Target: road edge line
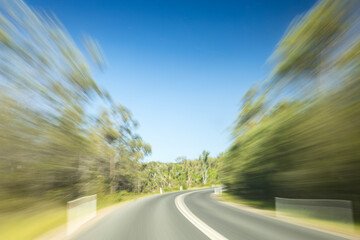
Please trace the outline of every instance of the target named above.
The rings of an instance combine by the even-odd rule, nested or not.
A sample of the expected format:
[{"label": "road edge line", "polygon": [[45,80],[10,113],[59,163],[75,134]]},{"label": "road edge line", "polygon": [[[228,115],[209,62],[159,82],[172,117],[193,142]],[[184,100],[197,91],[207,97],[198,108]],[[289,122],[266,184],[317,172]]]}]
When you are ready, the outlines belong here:
[{"label": "road edge line", "polygon": [[175,204],[180,213],[197,228],[208,237],[213,240],[226,240],[228,239],[213,229],[193,214],[186,205],[184,201],[185,196],[186,196],[195,192],[187,192],[189,193],[182,194],[176,197],[175,200]]}]

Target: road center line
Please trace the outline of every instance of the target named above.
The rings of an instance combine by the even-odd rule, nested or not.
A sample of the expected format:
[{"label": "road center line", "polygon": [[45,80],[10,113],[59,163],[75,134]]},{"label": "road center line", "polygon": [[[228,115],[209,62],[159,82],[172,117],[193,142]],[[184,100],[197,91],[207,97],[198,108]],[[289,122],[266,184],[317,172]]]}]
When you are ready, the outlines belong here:
[{"label": "road center line", "polygon": [[186,196],[195,192],[187,192],[189,193],[182,194],[176,197],[175,200],[175,204],[180,213],[196,227],[208,237],[213,240],[227,240],[227,238],[226,238],[206,224],[192,213],[186,205],[184,201],[185,196]]}]

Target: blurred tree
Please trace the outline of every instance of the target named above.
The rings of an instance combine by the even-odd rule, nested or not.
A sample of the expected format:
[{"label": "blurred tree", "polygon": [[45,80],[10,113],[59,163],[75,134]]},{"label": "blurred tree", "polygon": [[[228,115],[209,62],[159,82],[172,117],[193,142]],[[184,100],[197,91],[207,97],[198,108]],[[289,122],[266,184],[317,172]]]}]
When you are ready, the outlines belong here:
[{"label": "blurred tree", "polygon": [[353,9],[350,3],[354,3],[354,1],[331,0],[325,0],[320,2],[303,16],[295,18],[271,57],[270,61],[275,62],[276,66],[270,76],[274,84],[283,87],[291,83],[298,81],[306,81],[307,84],[311,79],[316,78],[320,90],[321,83],[320,76],[327,72],[331,66],[332,56],[336,48],[334,48],[343,37],[352,24],[348,21],[353,17],[351,13]]},{"label": "blurred tree", "polygon": [[[14,204],[14,209],[20,206],[25,207],[31,203],[46,199],[66,201],[82,195],[95,193],[104,194],[118,190],[120,186],[128,190],[133,190],[140,170],[140,160],[151,153],[151,146],[134,133],[138,124],[133,118],[129,110],[122,106],[115,104],[110,95],[105,91],[101,91],[92,77],[89,64],[61,23],[47,15],[34,12],[21,0],[6,0],[1,2],[0,9],[0,154],[0,196],[6,199],[16,199],[20,201],[6,201]],[[104,69],[104,59],[98,43],[86,36],[85,44],[90,56],[98,67]],[[105,108],[98,118],[91,108],[97,103]],[[3,205],[0,210],[11,209],[8,205]]]},{"label": "blurred tree", "polygon": [[[292,23],[270,59],[275,65],[269,77],[270,81],[249,89],[243,98],[243,104],[233,130],[233,143],[225,154],[220,174],[229,191],[244,198],[260,200],[264,202],[273,203],[275,197],[343,199],[352,200],[356,222],[360,220],[360,194],[359,190],[360,178],[358,171],[360,167],[359,155],[360,143],[360,128],[358,119],[360,115],[360,70],[359,51],[360,27],[358,14],[360,5],[358,1],[323,0],[314,6],[309,12]],[[315,81],[321,89],[314,94],[314,85]]]}]

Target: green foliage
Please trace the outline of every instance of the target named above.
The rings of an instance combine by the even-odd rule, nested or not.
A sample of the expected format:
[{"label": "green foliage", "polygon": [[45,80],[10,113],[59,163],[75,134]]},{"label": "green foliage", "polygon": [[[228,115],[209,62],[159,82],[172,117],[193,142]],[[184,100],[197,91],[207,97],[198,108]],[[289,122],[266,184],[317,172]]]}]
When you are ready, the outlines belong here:
[{"label": "green foliage", "polygon": [[332,62],[331,54],[336,54],[338,48],[337,44],[341,41],[346,41],[348,36],[346,34],[351,27],[354,15],[358,6],[355,1],[329,0],[321,1],[305,15],[298,17],[293,21],[285,35],[278,45],[271,58],[276,64],[271,76],[277,86],[290,83],[296,80],[303,81],[307,81],[312,78],[317,77],[327,71],[331,70]]},{"label": "green foliage", "polygon": [[[206,176],[207,184],[216,184],[221,183],[218,174],[218,170],[220,158],[219,157],[213,158],[209,157],[209,152],[204,151],[198,160],[188,160],[187,158],[183,157],[178,158],[176,163],[171,163],[151,162],[142,164],[142,171],[143,177],[142,186],[144,186],[144,191],[152,191],[157,190],[161,187],[163,189],[169,188],[170,189],[179,189],[182,185],[184,190],[192,187],[203,186]],[[207,173],[205,174],[205,169]]]},{"label": "green foliage", "polygon": [[[123,190],[134,191],[142,186],[137,185],[140,178],[140,161],[147,155],[151,154],[151,146],[143,141],[136,133],[138,123],[134,120],[130,111],[121,105],[113,102],[109,94],[100,90],[92,76],[90,64],[60,23],[52,18],[32,11],[23,1],[3,1],[0,6],[0,59],[0,196],[3,201],[0,207],[0,212],[29,207],[37,202],[50,200],[63,203],[83,195],[96,194],[102,197],[112,192]],[[98,43],[86,37],[86,46],[97,65],[102,68],[103,62]],[[100,113],[90,109],[98,105],[102,108]]]},{"label": "green foliage", "polygon": [[[243,99],[243,106],[236,122],[233,133],[234,139],[230,149],[226,152],[220,174],[223,182],[233,194],[239,195],[246,199],[272,202],[274,197],[347,199],[353,201],[355,217],[360,220],[360,174],[360,126],[358,121],[360,117],[359,38],[359,19],[355,14],[354,9],[359,9],[359,3],[354,1],[336,1],[321,1],[305,15],[298,19],[289,29],[277,47],[271,60],[275,63],[274,70],[269,77],[270,81],[257,88],[250,89]],[[320,91],[313,91],[313,78],[321,85]]]}]

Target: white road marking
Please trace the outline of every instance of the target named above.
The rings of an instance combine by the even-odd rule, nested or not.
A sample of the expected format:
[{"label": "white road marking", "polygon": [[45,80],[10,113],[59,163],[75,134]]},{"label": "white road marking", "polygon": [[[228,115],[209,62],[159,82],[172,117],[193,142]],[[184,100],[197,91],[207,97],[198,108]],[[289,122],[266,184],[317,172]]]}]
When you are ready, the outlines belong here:
[{"label": "white road marking", "polygon": [[227,240],[227,238],[226,238],[206,224],[192,213],[186,205],[184,201],[185,196],[195,192],[187,192],[189,193],[182,194],[176,197],[175,200],[175,204],[178,209],[184,216],[186,218],[196,227],[208,237],[213,240]]}]

